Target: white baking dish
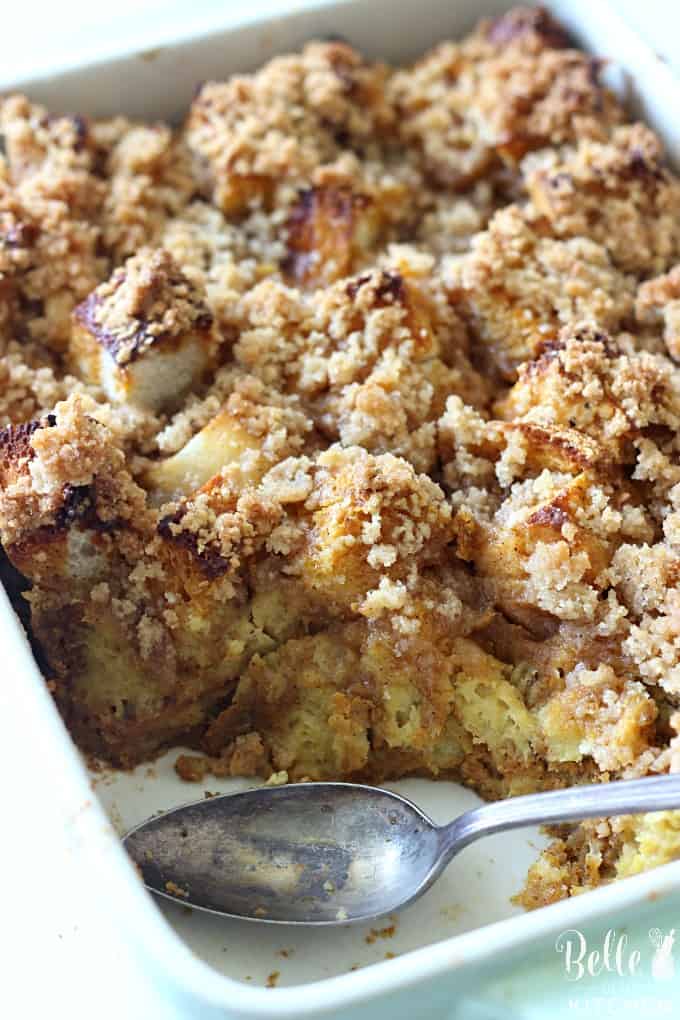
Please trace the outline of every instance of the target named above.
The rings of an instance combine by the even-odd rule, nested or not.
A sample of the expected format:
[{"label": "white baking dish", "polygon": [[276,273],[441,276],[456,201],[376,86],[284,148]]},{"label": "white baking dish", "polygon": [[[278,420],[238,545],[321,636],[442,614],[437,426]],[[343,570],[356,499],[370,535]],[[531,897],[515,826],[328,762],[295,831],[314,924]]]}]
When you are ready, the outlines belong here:
[{"label": "white baking dish", "polygon": [[[284,929],[227,922],[168,904],[161,912],[147,895],[119,845],[118,833],[154,811],[199,796],[203,788],[180,783],[171,766],[177,752],[132,774],[107,774],[93,778],[99,801],[92,797],[91,783],[44,686],[18,622],[0,590],[0,645],[10,682],[0,716],[0,741],[11,747],[16,734],[29,734],[40,750],[52,813],[59,812],[86,891],[96,888],[102,914],[108,916],[176,1006],[178,1015],[241,1017],[432,1017],[447,1016],[491,966],[510,966],[538,938],[607,918],[607,926],[625,911],[643,912],[646,904],[680,890],[680,863],[525,916],[508,902],[544,839],[535,832],[504,835],[465,851],[430,894],[398,919],[394,936],[373,938],[362,928],[289,936]],[[421,0],[397,5],[388,0],[359,0],[341,3],[297,4],[295,12],[267,20],[226,10],[211,34],[172,42],[158,36],[161,48],[26,82],[0,82],[0,89],[18,88],[53,108],[100,115],[121,111],[146,118],[175,118],[187,107],[197,81],[259,66],[272,55],[296,47],[312,36],[342,35],[370,55],[397,61],[412,57],[437,40],[462,34],[482,14],[499,12],[511,4]],[[674,120],[680,105],[680,88],[667,68],[634,37],[603,2],[560,1],[549,4],[589,50],[613,58],[632,80],[634,97],[644,115],[663,136],[674,159],[680,160],[680,130]],[[394,784],[438,819],[446,820],[477,800],[472,794],[452,784],[414,780]],[[209,781],[208,790],[238,790],[246,781]],[[276,991],[261,987],[273,971],[281,972]]]}]

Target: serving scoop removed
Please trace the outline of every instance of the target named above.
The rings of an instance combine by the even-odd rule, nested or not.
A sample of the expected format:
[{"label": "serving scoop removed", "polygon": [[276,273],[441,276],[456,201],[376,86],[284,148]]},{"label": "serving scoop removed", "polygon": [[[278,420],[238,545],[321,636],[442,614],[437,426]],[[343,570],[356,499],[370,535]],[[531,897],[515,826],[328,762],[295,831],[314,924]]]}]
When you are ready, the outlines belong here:
[{"label": "serving scoop removed", "polygon": [[150,891],[201,910],[232,917],[271,923],[326,926],[371,921],[413,903],[434,883],[457,852],[483,836],[525,826],[581,820],[585,818],[650,812],[680,807],[680,773],[627,781],[617,781],[506,799],[465,812],[448,825],[436,826],[414,803],[395,793],[366,785],[322,782],[260,787],[246,792],[208,798],[157,815],[131,830],[122,841]]}]

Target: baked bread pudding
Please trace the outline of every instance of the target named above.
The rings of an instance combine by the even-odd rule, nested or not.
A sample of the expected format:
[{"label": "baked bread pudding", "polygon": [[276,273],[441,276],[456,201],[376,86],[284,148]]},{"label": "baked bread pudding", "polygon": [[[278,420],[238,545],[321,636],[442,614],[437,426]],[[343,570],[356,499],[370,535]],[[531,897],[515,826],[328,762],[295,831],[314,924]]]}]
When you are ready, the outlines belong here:
[{"label": "baked bread pudding", "polygon": [[[202,85],[181,127],[51,114],[20,95],[2,100],[0,180],[0,527],[5,567],[30,610],[30,628],[51,691],[80,748],[118,767],[130,767],[175,744],[195,749],[176,761],[181,777],[252,775],[379,782],[410,774],[457,779],[487,798],[680,770],[680,179],[666,166],[661,142],[602,82],[604,63],[579,51],[543,9],[519,8],[397,70],[367,60],[343,42],[315,42],[252,73]],[[680,857],[680,811],[563,825],[529,874],[520,902],[531,908]]]}]

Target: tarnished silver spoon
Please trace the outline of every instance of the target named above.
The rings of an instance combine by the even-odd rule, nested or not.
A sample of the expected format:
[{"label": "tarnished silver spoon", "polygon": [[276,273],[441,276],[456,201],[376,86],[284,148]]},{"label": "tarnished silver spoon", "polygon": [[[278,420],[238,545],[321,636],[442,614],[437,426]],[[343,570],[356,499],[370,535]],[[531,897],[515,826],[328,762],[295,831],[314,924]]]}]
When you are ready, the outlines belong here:
[{"label": "tarnished silver spoon", "polygon": [[642,813],[680,807],[680,774],[584,786],[503,800],[468,811],[449,824],[438,828],[416,805],[395,793],[364,785],[340,783],[308,783],[260,788],[238,794],[213,797],[168,811],[137,826],[124,837],[124,844],[150,891],[208,912],[270,923],[330,925],[370,921],[404,907],[423,895],[457,853],[480,837],[524,826],[580,820],[589,817]]}]

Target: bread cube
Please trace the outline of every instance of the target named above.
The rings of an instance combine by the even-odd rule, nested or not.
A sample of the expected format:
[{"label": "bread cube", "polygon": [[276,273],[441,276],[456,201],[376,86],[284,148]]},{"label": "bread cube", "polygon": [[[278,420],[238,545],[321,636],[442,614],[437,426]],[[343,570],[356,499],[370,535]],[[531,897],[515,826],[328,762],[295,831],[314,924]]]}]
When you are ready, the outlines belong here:
[{"label": "bread cube", "polygon": [[69,353],[73,368],[89,382],[100,385],[111,402],[125,403],[154,412],[175,406],[186,392],[199,382],[213,362],[217,345],[212,316],[200,291],[190,283],[166,251],[147,249],[132,257],[76,309]]},{"label": "bread cube", "polygon": [[292,556],[289,570],[324,602],[346,611],[354,606],[385,577],[393,580],[404,577],[442,559],[445,548],[452,538],[451,512],[441,489],[427,475],[418,475],[408,463],[389,454],[373,456],[357,446],[344,449],[335,446],[317,457],[312,488],[301,511],[302,544]]},{"label": "bread cube", "polygon": [[581,134],[601,138],[623,117],[620,105],[599,81],[599,68],[584,54],[567,47],[565,34],[533,11],[520,9],[490,23],[483,23],[477,32],[458,43],[441,43],[411,68],[395,72],[387,92],[395,105],[401,140],[417,152],[427,175],[436,185],[463,190],[483,175],[493,173],[502,162],[514,168],[528,151],[566,142]]},{"label": "bread cube", "polygon": [[[240,463],[245,453],[256,454],[259,446],[256,437],[250,436],[226,410],[217,415],[202,429],[176,454],[152,466],[146,474],[146,481],[154,495],[155,500],[160,503],[187,495],[201,487],[230,463]],[[248,471],[240,471],[242,480],[259,481],[257,469]]]},{"label": "bread cube", "polygon": [[487,230],[474,238],[470,253],[452,266],[450,284],[482,346],[489,364],[506,379],[513,380],[521,363],[536,356],[543,346],[555,340],[561,326],[586,318],[594,320],[605,330],[617,330],[632,312],[635,281],[615,268],[604,246],[581,236],[558,241],[542,235],[531,222],[526,211],[509,205],[494,216]]},{"label": "bread cube", "polygon": [[575,146],[539,153],[525,162],[524,172],[528,194],[543,222],[555,237],[587,237],[606,247],[614,264],[624,271],[646,276],[663,271],[680,258],[680,180],[664,165],[662,145],[657,136],[642,123],[617,127],[608,141],[582,137]]},{"label": "bread cube", "polygon": [[458,553],[473,562],[479,575],[485,577],[496,604],[510,619],[522,624],[531,633],[544,637],[550,632],[550,620],[586,623],[595,621],[599,612],[598,597],[607,584],[601,576],[616,545],[618,535],[600,523],[600,515],[618,509],[619,497],[607,486],[597,484],[586,472],[573,476],[545,469],[538,476],[516,484],[489,522],[476,519],[464,508],[455,520],[459,529]]},{"label": "bread cube", "polygon": [[[635,444],[650,426],[661,426],[675,431],[680,417],[680,375],[670,362],[644,351],[624,351],[617,341],[591,323],[576,323],[564,330],[554,342],[547,344],[541,356],[521,368],[517,382],[496,405],[496,413],[504,419],[541,423],[552,429],[570,427],[593,439],[605,450],[611,462],[622,464],[634,462],[636,455]],[[589,399],[582,399],[586,391]]]},{"label": "bread cube", "polygon": [[327,172],[325,182],[301,191],[298,199],[291,209],[287,224],[286,239],[287,254],[283,263],[284,271],[294,282],[308,286],[320,286],[349,275],[368,262],[379,244],[386,242],[391,227],[407,220],[413,203],[406,186],[392,179],[385,184],[372,186],[366,182],[357,184]]},{"label": "bread cube", "polygon": [[236,387],[223,408],[175,454],[154,464],[146,473],[145,481],[156,503],[182,498],[199,489],[219,473],[239,490],[258,483],[270,468],[284,458],[301,452],[313,424],[292,402],[268,392],[257,379],[245,375],[237,382]]},{"label": "bread cube", "polygon": [[300,54],[276,58],[254,75],[233,76],[228,82],[207,82],[201,88],[192,105],[185,129],[185,140],[195,159],[196,173],[214,204],[230,215],[240,214],[250,205],[268,205],[278,186],[308,187],[317,168],[334,160],[346,149],[373,147],[393,122],[393,113],[384,98],[386,67],[365,63],[359,54],[346,44],[334,42],[308,44]]}]

